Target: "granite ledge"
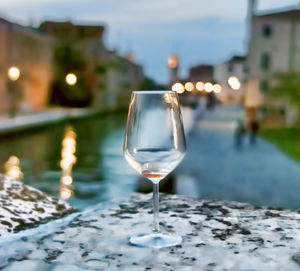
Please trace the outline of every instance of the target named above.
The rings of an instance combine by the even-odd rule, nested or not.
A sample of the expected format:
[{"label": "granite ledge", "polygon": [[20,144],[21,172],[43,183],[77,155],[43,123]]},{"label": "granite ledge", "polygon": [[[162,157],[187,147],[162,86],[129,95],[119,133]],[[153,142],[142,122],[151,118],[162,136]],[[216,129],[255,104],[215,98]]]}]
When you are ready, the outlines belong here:
[{"label": "granite ledge", "polygon": [[75,209],[65,202],[55,198],[41,191],[30,186],[28,186],[17,180],[11,179],[0,173],[0,237],[10,232],[17,232],[28,228],[35,227],[41,224],[67,215],[75,211]]},{"label": "granite ledge", "polygon": [[282,210],[272,208],[258,207],[243,203],[212,200],[204,200],[175,195],[161,195],[160,212],[160,224],[163,232],[179,234],[183,236],[183,243],[175,247],[160,249],[138,248],[129,244],[128,237],[133,235],[150,232],[151,228],[152,213],[151,194],[133,194],[128,200],[116,205],[106,206],[98,205],[82,212],[59,220],[60,223],[50,222],[37,229],[22,232],[20,236],[11,241],[6,241],[4,246],[0,246],[0,269],[5,270],[33,270],[183,270],[300,270],[300,215],[298,211]]}]

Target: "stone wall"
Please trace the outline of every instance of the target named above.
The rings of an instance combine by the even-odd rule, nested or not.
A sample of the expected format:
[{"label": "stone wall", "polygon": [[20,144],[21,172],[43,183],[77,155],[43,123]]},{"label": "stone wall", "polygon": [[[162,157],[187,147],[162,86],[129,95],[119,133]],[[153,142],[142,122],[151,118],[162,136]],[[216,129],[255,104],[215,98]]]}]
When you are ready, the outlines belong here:
[{"label": "stone wall", "polygon": [[[24,110],[35,111],[44,109],[46,107],[48,100],[49,88],[53,72],[52,57],[53,59],[53,46],[54,42],[51,38],[32,29],[25,27],[0,19],[0,48],[1,52],[0,59],[0,67],[1,71],[0,78],[0,113],[6,112],[10,108],[12,103],[15,102],[19,110]],[[7,74],[8,69],[13,66],[19,67],[20,73],[20,77],[18,81],[13,82],[9,82]],[[17,95],[11,93],[17,91]]]}]

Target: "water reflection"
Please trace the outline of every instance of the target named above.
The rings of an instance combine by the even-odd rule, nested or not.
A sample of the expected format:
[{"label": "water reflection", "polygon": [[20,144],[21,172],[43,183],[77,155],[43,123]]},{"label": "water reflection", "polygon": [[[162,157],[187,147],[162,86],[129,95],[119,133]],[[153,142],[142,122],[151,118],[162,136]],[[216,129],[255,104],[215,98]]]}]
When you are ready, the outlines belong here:
[{"label": "water reflection", "polygon": [[13,155],[8,158],[9,159],[5,162],[4,166],[5,170],[5,175],[11,178],[20,180],[21,179],[23,178],[23,173],[20,166],[20,160],[17,156]]},{"label": "water reflection", "polygon": [[72,185],[73,181],[72,173],[72,169],[74,165],[77,161],[77,159],[75,155],[76,151],[76,134],[72,126],[67,126],[66,129],[65,135],[62,142],[62,146],[60,166],[62,170],[62,175],[60,179],[60,187],[59,194],[60,192],[60,197],[64,199],[68,199],[72,197],[73,195],[73,189]]},{"label": "water reflection", "polygon": [[[95,204],[116,198],[126,196],[136,188],[136,174],[128,165],[124,159],[122,151],[124,128],[127,111],[114,114],[104,115],[62,123],[47,127],[21,133],[8,135],[0,137],[0,171],[9,174],[15,173],[9,177],[22,178],[23,182],[54,196],[66,199],[75,207],[80,209]],[[16,156],[12,159],[8,160],[8,156]]]}]

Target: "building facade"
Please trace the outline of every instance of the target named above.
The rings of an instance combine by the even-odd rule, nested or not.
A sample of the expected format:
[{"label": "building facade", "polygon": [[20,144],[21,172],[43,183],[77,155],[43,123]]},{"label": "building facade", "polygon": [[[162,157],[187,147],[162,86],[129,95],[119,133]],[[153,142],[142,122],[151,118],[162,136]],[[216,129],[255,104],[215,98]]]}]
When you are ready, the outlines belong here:
[{"label": "building facade", "polygon": [[258,79],[261,92],[266,92],[272,86],[273,76],[277,73],[292,71],[300,71],[300,10],[286,10],[288,11],[271,12],[266,14],[256,15],[253,16],[251,22],[251,37],[249,42],[248,69],[248,77]]},{"label": "building facade", "polygon": [[143,75],[142,67],[134,62],[132,57],[121,57],[116,51],[108,49],[104,43],[105,27],[100,25],[76,25],[70,22],[59,22],[47,21],[41,24],[40,29],[44,32],[56,38],[58,44],[64,44],[66,41],[72,44],[74,49],[83,56],[85,62],[78,70],[78,72],[85,75],[86,79],[85,90],[89,90],[92,94],[92,103],[94,106],[113,107],[119,106],[123,104],[127,104],[132,89],[137,89],[144,76]]},{"label": "building facade", "polygon": [[[114,107],[127,104],[132,90],[137,88],[144,77],[142,67],[129,58],[120,56],[116,51],[110,50],[105,46],[103,38],[105,27],[101,25],[75,25],[70,22],[44,22],[39,29],[35,29],[19,25],[0,18],[0,104],[0,114],[5,114],[13,110],[21,113],[39,111],[46,109],[51,99],[55,81],[58,74],[61,78],[62,85],[66,86],[65,81],[66,71],[80,71],[77,75],[78,82],[85,79],[83,84],[71,87],[67,90],[69,94],[76,93],[78,97],[87,98],[83,95],[92,97],[89,105]],[[20,74],[16,80],[9,77],[8,70],[14,66]],[[74,54],[68,56],[70,52]]]},{"label": "building facade", "polygon": [[[47,104],[48,100],[49,88],[53,73],[53,39],[33,29],[15,24],[0,18],[0,67],[1,71],[0,76],[0,113],[8,112],[13,105],[17,110],[26,111],[35,111],[42,110]],[[15,81],[11,81],[8,76],[8,71],[11,67],[15,67],[20,70],[20,75],[19,79]]]},{"label": "building facade", "polygon": [[[246,56],[233,56],[230,60],[216,64],[214,67],[213,77],[216,82],[222,86],[222,91],[218,94],[218,98],[220,99],[222,103],[227,104],[239,104],[243,103],[243,98],[245,93],[246,71],[245,73]],[[233,89],[228,83],[228,79],[231,77],[235,77],[240,83],[240,89]]]},{"label": "building facade", "polygon": [[[265,98],[263,103],[268,107],[272,108],[273,112],[285,112],[283,119],[281,113],[273,113],[268,117],[276,119],[282,118],[282,122],[286,124],[292,124],[296,119],[298,114],[293,106],[292,107],[289,100],[282,98],[271,98],[266,95],[271,88],[276,85],[276,74],[294,72],[300,73],[300,9],[294,8],[295,9],[278,10],[260,14],[253,12],[250,21],[250,32],[247,65],[248,81],[257,88],[252,90],[262,93]],[[250,87],[248,91],[252,91]],[[255,7],[255,4],[251,6]]]}]

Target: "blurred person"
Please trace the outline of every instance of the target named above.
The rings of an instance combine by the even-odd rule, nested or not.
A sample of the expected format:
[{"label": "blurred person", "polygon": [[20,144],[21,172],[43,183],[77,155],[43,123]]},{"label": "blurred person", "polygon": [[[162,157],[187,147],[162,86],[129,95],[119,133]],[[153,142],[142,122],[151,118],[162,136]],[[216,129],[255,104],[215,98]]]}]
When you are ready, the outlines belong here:
[{"label": "blurred person", "polygon": [[249,79],[246,85],[245,91],[244,102],[246,116],[247,126],[249,133],[249,139],[250,145],[255,145],[256,141],[256,135],[259,128],[259,120],[258,116],[259,110],[262,104],[263,98],[259,88],[259,84],[257,79]]},{"label": "blurred person", "polygon": [[234,145],[236,149],[240,149],[242,147],[245,134],[246,134],[246,129],[243,121],[241,120],[243,119],[238,119],[234,122],[233,126],[234,132]]}]

